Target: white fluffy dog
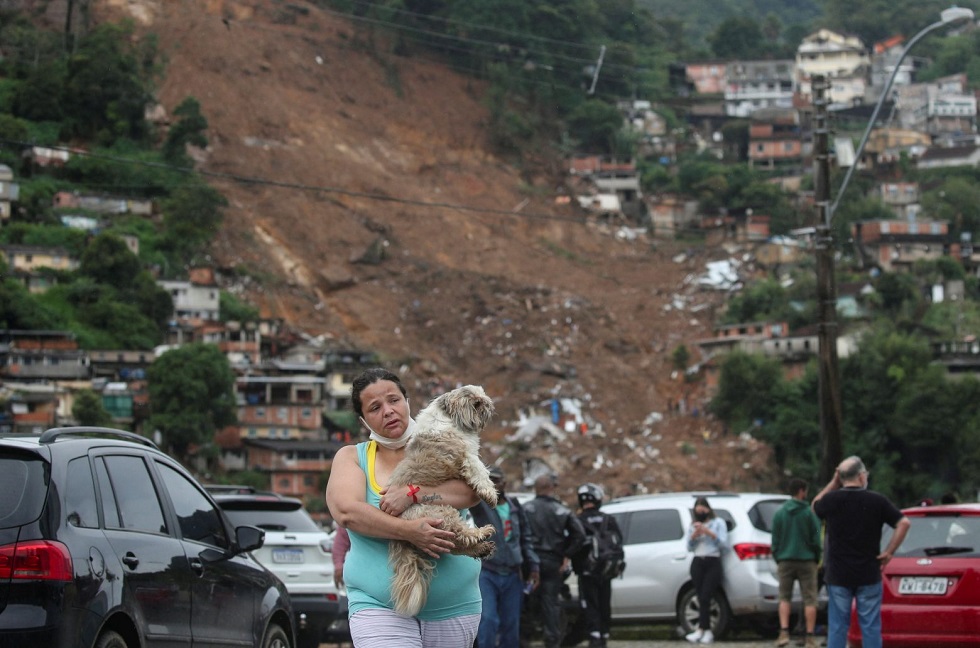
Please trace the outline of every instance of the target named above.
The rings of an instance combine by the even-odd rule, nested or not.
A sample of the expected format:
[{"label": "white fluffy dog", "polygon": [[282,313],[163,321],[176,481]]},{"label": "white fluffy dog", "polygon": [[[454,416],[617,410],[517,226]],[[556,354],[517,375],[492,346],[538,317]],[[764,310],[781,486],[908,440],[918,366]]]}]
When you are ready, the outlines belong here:
[{"label": "white fluffy dog", "polygon": [[[479,435],[494,414],[493,402],[480,386],[467,385],[438,396],[416,416],[414,435],[407,444],[405,455],[390,478],[388,488],[392,492],[410,485],[435,486],[453,479],[462,479],[472,487],[478,496],[492,506],[497,504],[497,493],[486,468],[479,457]],[[435,562],[406,541],[390,541],[389,558],[393,571],[391,595],[395,611],[406,616],[415,616],[423,607],[428,595],[430,581]],[[435,516],[444,520],[441,529],[455,533],[453,553],[481,558],[491,555],[495,548],[494,543],[486,539],[494,532],[491,524],[478,529],[466,524],[454,507],[419,502],[409,507],[401,516],[404,520]]]}]

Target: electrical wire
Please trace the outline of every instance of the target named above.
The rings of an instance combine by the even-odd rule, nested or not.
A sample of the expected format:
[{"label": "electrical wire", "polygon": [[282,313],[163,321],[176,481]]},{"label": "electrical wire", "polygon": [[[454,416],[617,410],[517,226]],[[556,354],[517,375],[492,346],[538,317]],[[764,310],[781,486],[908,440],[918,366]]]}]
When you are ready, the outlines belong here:
[{"label": "electrical wire", "polygon": [[[364,192],[334,187],[282,181],[250,176],[176,166],[162,162],[155,162],[125,158],[64,147],[45,146],[49,149],[69,152],[74,155],[123,164],[162,169],[190,175],[203,176],[248,185],[266,186],[304,192],[342,195],[346,197],[401,204],[410,206],[442,209],[466,213],[479,213],[517,217],[535,220],[548,220],[566,222],[576,224],[586,224],[586,219],[551,214],[478,207],[445,202],[436,202],[396,197],[383,194]],[[1,143],[30,149],[34,144],[1,138]]]}]

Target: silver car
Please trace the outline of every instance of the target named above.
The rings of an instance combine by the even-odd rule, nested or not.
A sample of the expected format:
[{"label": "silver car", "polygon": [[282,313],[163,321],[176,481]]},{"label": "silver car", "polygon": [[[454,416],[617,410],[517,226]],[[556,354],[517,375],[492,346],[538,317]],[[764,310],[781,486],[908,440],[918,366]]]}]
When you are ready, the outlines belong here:
[{"label": "silver car", "polygon": [[696,497],[705,496],[718,516],[727,522],[731,550],[723,558],[724,577],[722,587],[711,607],[712,629],[716,637],[723,635],[735,617],[747,615],[763,615],[771,624],[777,619],[778,597],[777,566],[771,554],[771,524],[773,515],[789,497],[781,494],[686,492],[629,497],[614,500],[602,506],[602,511],[614,515],[624,535],[627,568],[623,575],[612,582],[612,616],[615,621],[655,622],[676,619],[684,635],[697,627],[699,607],[689,573],[692,555],[687,551],[685,533],[692,520],[692,509]]}]

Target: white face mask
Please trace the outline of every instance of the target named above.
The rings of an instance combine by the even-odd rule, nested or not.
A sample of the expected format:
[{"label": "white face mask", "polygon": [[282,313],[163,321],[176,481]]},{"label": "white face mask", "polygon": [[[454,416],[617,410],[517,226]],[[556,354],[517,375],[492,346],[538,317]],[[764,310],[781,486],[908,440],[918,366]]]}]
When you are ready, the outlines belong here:
[{"label": "white face mask", "polygon": [[361,422],[370,432],[370,439],[375,441],[386,448],[391,449],[400,449],[404,447],[415,433],[415,422],[413,418],[409,417],[409,421],[405,431],[398,439],[391,439],[383,436],[374,431],[366,422],[363,417],[359,417]]}]

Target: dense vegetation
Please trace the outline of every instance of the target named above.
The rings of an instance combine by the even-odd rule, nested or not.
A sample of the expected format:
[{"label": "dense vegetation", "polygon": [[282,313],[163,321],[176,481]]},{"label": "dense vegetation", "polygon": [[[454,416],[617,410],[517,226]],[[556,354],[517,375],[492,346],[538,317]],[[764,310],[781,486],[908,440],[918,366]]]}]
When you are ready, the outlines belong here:
[{"label": "dense vegetation", "polygon": [[[106,24],[67,42],[56,34],[35,28],[22,14],[9,13],[0,19],[0,46],[5,54],[0,64],[0,162],[14,170],[20,185],[20,198],[10,222],[0,229],[0,243],[61,248],[81,263],[76,271],[49,271],[52,288],[43,294],[32,294],[4,270],[0,284],[0,327],[19,329],[66,329],[75,332],[83,348],[149,349],[161,343],[174,306],[169,295],[156,284],[155,278],[184,278],[219,227],[225,198],[194,175],[185,145],[204,146],[207,123],[196,100],[189,97],[174,110],[175,123],[165,132],[159,132],[145,118],[146,107],[154,102],[154,83],[163,69],[153,38],[134,39],[131,26]],[[152,218],[128,214],[104,215],[81,208],[54,208],[53,197],[60,192],[154,201],[157,212]],[[64,142],[83,142],[88,153],[74,151],[65,166],[40,167],[21,153],[35,145],[64,148]],[[63,226],[61,216],[91,216],[99,225],[92,231]],[[122,241],[124,234],[139,239],[138,258]],[[240,316],[251,312],[227,299]]]}]

